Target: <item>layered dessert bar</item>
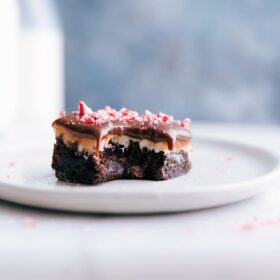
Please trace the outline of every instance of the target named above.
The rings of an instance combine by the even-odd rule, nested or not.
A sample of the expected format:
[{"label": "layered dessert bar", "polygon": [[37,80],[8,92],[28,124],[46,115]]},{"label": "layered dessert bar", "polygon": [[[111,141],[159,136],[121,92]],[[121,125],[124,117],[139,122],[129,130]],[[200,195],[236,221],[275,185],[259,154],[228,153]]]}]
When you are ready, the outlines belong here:
[{"label": "layered dessert bar", "polygon": [[83,102],[79,102],[78,110],[68,114],[61,113],[59,118],[53,122],[56,141],[53,152],[52,166],[58,179],[69,182],[87,184],[97,184],[117,179],[134,179],[167,180],[187,173],[191,167],[190,157],[192,141],[192,137],[189,130],[190,120],[186,119],[182,121],[176,120],[171,116],[162,113],[154,114],[146,110],[144,114],[140,115],[136,112],[124,108],[118,111],[108,106],[98,111],[93,111]]}]

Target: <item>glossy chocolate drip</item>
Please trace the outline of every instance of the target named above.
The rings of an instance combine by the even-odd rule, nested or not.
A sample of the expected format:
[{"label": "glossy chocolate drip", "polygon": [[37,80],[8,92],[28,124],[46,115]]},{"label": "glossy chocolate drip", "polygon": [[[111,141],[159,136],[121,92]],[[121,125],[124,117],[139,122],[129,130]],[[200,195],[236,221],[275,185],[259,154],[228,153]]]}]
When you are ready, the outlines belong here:
[{"label": "glossy chocolate drip", "polygon": [[83,121],[78,113],[73,113],[62,117],[56,120],[52,125],[57,125],[65,127],[73,133],[82,137],[93,138],[97,140],[96,152],[98,153],[102,139],[108,135],[124,135],[141,140],[144,139],[150,140],[154,142],[167,142],[169,151],[170,149],[172,151],[177,138],[184,141],[189,141],[192,137],[190,131],[173,122],[169,124],[164,124],[160,123],[156,125],[154,124],[149,124],[137,121],[133,121],[129,123],[124,123],[118,120],[110,121],[105,121],[99,124],[87,124]]}]

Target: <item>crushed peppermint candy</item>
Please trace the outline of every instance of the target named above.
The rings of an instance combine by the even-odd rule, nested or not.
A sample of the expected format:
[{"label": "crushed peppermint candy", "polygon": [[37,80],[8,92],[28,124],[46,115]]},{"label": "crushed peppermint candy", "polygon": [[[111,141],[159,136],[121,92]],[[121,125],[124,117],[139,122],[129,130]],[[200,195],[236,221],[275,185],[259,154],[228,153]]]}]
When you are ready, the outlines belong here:
[{"label": "crushed peppermint candy", "polygon": [[61,116],[59,117],[63,117],[67,114],[66,113],[65,111],[61,111],[59,115]]},{"label": "crushed peppermint candy", "polygon": [[79,104],[79,112],[82,117],[84,114],[91,114],[92,112],[92,110],[82,101],[80,101]]},{"label": "crushed peppermint candy", "polygon": [[182,121],[182,126],[185,128],[189,128],[192,122],[191,119],[187,118]]},{"label": "crushed peppermint candy", "polygon": [[24,219],[24,223],[25,227],[26,227],[30,229],[35,229],[37,227],[37,223],[36,220],[31,217],[25,217]]},{"label": "crushed peppermint candy", "polygon": [[[160,125],[173,125],[187,129],[189,129],[191,121],[188,117],[182,121],[178,120],[174,120],[173,116],[168,115],[164,113],[160,112],[156,114],[153,113],[148,110],[145,110],[144,114],[140,115],[135,111],[130,110],[126,108],[122,108],[122,109],[118,111],[114,109],[109,106],[106,106],[102,109],[96,111],[92,111],[83,101],[80,101],[78,105],[78,111],[72,112],[79,117],[79,120],[85,124],[92,125],[97,125],[105,123],[111,124],[117,121],[120,123],[126,124],[137,123],[143,125],[151,126]],[[61,112],[60,117],[64,117],[66,112]]]}]

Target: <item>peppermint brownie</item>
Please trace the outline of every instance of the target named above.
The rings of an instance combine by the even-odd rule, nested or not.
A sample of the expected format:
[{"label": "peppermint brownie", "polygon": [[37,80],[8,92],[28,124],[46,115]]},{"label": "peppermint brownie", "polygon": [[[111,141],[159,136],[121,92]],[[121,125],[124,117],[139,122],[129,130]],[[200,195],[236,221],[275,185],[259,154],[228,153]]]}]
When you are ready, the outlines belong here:
[{"label": "peppermint brownie", "polygon": [[52,166],[58,179],[75,183],[92,184],[97,184],[117,179],[134,179],[167,180],[187,173],[191,166],[190,158],[192,139],[189,129],[190,123],[189,118],[181,121],[163,113],[154,114],[146,110],[144,114],[140,115],[136,112],[124,108],[118,111],[108,106],[98,111],[93,111],[83,102],[79,102],[78,110],[69,114],[62,113],[58,119],[53,122],[56,140],[53,153]]}]

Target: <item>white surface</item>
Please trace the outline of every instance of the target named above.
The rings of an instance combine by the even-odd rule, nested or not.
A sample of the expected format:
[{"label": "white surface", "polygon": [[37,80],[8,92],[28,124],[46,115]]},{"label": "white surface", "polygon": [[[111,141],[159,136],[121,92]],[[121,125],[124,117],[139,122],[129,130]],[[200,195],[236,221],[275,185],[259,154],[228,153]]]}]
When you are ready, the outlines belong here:
[{"label": "white surface", "polygon": [[[280,271],[279,263],[280,253],[280,181],[263,195],[245,201],[227,206],[194,212],[164,215],[126,216],[90,215],[59,213],[18,206],[4,202],[0,202],[0,279],[117,279],[150,279],[154,280],[183,279],[248,280],[279,279]],[[215,125],[193,125],[193,133],[208,133],[229,139],[244,140],[247,144],[265,145],[275,153],[280,154],[280,129],[271,127]],[[25,145],[19,141],[17,145]]]},{"label": "white surface", "polygon": [[[188,174],[168,181],[118,180],[97,186],[85,186],[62,182],[57,180],[51,167],[52,146],[48,141],[44,146],[42,141],[39,146],[36,142],[32,143],[33,138],[23,141],[29,144],[23,148],[15,146],[15,142],[10,142],[4,151],[0,152],[1,163],[0,186],[0,198],[10,201],[38,207],[71,211],[110,213],[149,213],[174,212],[199,209],[222,205],[242,200],[253,196],[265,190],[279,178],[280,171],[278,158],[271,153],[261,149],[232,142],[216,140],[205,137],[200,138],[195,136],[192,157],[193,168]],[[37,159],[29,155],[40,155]]]}]

